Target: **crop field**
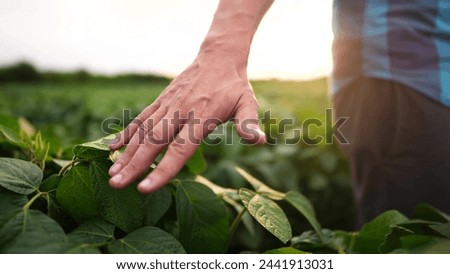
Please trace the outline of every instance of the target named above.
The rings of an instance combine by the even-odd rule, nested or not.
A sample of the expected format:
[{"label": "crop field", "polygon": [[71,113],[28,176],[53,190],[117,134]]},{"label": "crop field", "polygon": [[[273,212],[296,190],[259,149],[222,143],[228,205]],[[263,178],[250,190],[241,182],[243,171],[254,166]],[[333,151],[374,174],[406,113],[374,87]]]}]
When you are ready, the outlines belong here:
[{"label": "crop field", "polygon": [[[354,228],[354,212],[348,163],[336,144],[324,141],[331,133],[330,101],[326,78],[302,82],[271,80],[251,82],[260,106],[261,123],[269,138],[269,143],[261,146],[250,146],[240,143],[231,122],[220,127],[223,142],[206,141],[176,178],[163,188],[149,196],[139,195],[134,185],[123,190],[109,188],[107,171],[115,157],[105,144],[104,138],[120,129],[156,98],[170,81],[164,78],[129,75],[116,77],[94,76],[79,72],[71,74],[43,74],[38,81],[0,81],[0,253],[237,253],[241,252],[274,253],[450,253],[449,216],[427,205],[419,205],[414,216],[409,218],[394,210],[382,214],[361,228]],[[309,130],[307,136],[293,134],[298,130],[304,135],[303,120],[315,119],[324,123]],[[115,121],[115,126],[105,125],[105,121]]]}]

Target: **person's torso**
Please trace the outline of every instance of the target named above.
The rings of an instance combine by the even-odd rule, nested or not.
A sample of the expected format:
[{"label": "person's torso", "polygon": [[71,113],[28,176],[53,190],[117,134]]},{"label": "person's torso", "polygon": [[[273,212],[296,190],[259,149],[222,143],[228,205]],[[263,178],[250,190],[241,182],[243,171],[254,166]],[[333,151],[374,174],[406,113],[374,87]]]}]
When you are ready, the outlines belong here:
[{"label": "person's torso", "polygon": [[333,11],[333,30],[335,36],[333,46],[334,67],[333,72],[333,91],[337,92],[358,77],[365,76],[391,80],[410,86],[419,92],[450,107],[450,0],[334,0]]}]

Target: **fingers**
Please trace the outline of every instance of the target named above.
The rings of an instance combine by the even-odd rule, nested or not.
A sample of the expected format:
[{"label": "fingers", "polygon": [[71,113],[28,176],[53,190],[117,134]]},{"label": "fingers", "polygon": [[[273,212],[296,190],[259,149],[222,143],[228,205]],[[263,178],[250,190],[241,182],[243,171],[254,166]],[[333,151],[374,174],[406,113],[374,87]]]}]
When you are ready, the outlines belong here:
[{"label": "fingers", "polygon": [[[121,144],[118,148],[124,144],[128,143],[127,147],[124,152],[115,163],[109,170],[109,175],[112,176],[118,174],[121,169],[129,163],[131,159],[138,149],[143,143],[148,136],[148,133],[153,130],[154,125],[160,122],[167,113],[167,110],[163,108],[160,108],[153,113],[145,122],[138,119],[134,119],[138,122],[134,123],[134,122],[131,123],[135,125],[130,125],[126,130],[131,127],[130,131],[133,130],[133,134],[130,141],[122,142],[126,139],[129,139],[129,137],[120,140]],[[142,117],[147,114],[145,109],[142,113]],[[139,122],[139,126],[135,129],[134,128]],[[150,113],[151,109],[147,112]],[[127,132],[125,136],[129,134]]]},{"label": "fingers", "polygon": [[138,186],[139,191],[146,194],[151,193],[162,187],[179,172],[188,160],[195,152],[203,139],[209,131],[203,128],[202,124],[190,124],[183,127],[183,128],[175,139],[170,145],[162,160],[158,165]]},{"label": "fingers", "polygon": [[115,188],[122,188],[128,186],[146,171],[149,169],[154,160],[163,149],[173,140],[174,136],[177,132],[178,124],[170,123],[167,121],[170,119],[163,119],[152,129],[150,129],[145,125],[139,129],[139,132],[133,137],[132,141],[128,146],[125,152],[115,164],[111,167],[110,172],[111,177],[110,181],[110,185]]},{"label": "fingers", "polygon": [[109,144],[110,150],[116,150],[122,147],[130,141],[140,126],[160,108],[160,102],[155,102],[143,110],[125,129],[119,133],[115,139]]},{"label": "fingers", "polygon": [[266,136],[264,132],[259,128],[258,111],[258,107],[255,99],[252,94],[247,100],[242,100],[238,106],[236,111],[234,121],[236,125],[236,129],[240,137],[249,143],[254,144],[262,144],[266,143]]}]

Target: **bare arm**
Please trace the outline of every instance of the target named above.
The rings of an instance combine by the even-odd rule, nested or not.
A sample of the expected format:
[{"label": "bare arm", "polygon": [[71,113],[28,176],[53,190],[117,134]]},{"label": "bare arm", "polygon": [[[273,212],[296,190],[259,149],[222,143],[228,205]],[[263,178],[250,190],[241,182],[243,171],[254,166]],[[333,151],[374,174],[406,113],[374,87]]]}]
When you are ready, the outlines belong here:
[{"label": "bare arm", "polygon": [[109,172],[112,177],[109,182],[113,188],[123,188],[131,183],[148,170],[157,156],[164,148],[169,147],[160,163],[137,187],[143,193],[150,193],[161,187],[176,175],[196,150],[203,139],[219,124],[234,118],[238,134],[250,143],[259,144],[266,143],[265,135],[258,127],[257,103],[247,77],[247,62],[252,39],[262,18],[274,0],[221,0],[210,29],[194,62],[173,81],[161,94],[156,101],[141,112],[138,116],[116,139],[110,146],[114,151],[127,144],[126,150],[111,168]]}]

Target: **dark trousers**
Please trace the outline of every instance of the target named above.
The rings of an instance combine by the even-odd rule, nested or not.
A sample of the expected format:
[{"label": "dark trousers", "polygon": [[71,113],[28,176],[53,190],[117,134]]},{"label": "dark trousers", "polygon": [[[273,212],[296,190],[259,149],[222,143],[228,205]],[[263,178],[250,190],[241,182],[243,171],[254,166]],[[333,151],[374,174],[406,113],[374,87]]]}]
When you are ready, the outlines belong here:
[{"label": "dark trousers", "polygon": [[396,209],[407,215],[411,215],[415,206],[420,203],[427,203],[447,213],[450,213],[450,109],[439,103],[434,101],[406,86],[395,82],[377,79],[361,77],[347,88],[338,92],[333,98],[335,117],[348,117],[348,121],[341,126],[340,131],[350,144],[340,145],[351,164],[354,195],[357,211],[357,222],[358,226],[370,220],[382,212],[389,209]]}]

